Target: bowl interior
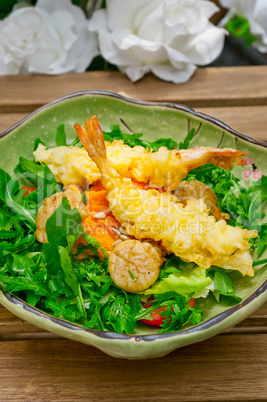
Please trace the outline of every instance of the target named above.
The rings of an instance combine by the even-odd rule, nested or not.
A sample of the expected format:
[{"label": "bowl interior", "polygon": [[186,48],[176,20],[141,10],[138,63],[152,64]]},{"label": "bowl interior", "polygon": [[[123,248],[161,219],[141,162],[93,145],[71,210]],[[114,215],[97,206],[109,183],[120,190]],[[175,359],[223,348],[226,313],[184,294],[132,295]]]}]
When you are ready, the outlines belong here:
[{"label": "bowl interior", "polygon": [[[55,146],[55,136],[58,125],[64,123],[68,141],[72,140],[77,136],[73,126],[75,122],[84,124],[85,119],[96,114],[104,130],[108,131],[112,125],[118,124],[123,132],[128,132],[143,133],[143,139],[154,140],[163,137],[171,137],[179,143],[192,127],[196,128],[196,134],[192,142],[192,146],[199,146],[230,147],[245,151],[257,167],[263,174],[267,174],[267,148],[248,141],[233,134],[233,131],[226,126],[186,108],[154,104],[148,104],[133,101],[107,93],[91,93],[87,92],[70,96],[44,107],[16,126],[5,136],[1,140],[1,152],[0,167],[12,174],[14,168],[18,161],[19,156],[31,157],[35,138],[40,137],[47,146]],[[245,299],[254,293],[267,279],[267,271],[264,267],[260,266],[255,269],[255,277],[243,277],[238,272],[231,274],[237,294]],[[225,299],[220,305],[216,302],[212,295],[201,302],[204,313],[204,322],[234,305],[233,301]],[[150,334],[157,331],[151,327],[140,324],[137,328],[136,334]],[[244,185],[248,185],[250,179],[244,179],[244,168],[235,167],[234,171]],[[266,258],[267,252],[261,257]]]}]

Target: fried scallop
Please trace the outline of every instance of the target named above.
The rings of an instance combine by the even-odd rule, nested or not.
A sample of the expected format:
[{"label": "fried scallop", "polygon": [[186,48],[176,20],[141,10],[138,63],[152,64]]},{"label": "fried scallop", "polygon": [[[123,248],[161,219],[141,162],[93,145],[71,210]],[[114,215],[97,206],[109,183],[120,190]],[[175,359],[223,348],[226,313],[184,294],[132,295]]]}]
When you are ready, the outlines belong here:
[{"label": "fried scallop", "polygon": [[180,184],[178,188],[174,193],[183,205],[186,205],[188,200],[193,198],[194,199],[202,199],[206,205],[210,213],[212,212],[217,205],[218,200],[213,190],[209,187],[200,181],[196,180],[187,181],[185,180]]},{"label": "fried scallop", "polygon": [[111,278],[117,286],[130,293],[135,293],[142,292],[154,284],[158,277],[163,260],[161,256],[155,248],[149,243],[136,240],[127,240],[118,244],[110,254],[108,267]]}]

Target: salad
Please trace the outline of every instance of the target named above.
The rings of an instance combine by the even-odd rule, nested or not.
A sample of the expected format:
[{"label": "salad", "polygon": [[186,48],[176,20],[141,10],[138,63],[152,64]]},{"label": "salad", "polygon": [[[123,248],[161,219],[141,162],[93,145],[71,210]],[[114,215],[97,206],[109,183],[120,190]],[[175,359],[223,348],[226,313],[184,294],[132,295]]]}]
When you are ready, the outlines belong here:
[{"label": "salad", "polygon": [[85,126],[75,125],[78,136],[71,144],[67,144],[64,125],[59,126],[56,133],[56,146],[48,149],[38,137],[34,143],[32,160],[21,157],[13,172],[18,176],[13,178],[0,168],[0,289],[13,294],[39,310],[90,329],[132,334],[138,324],[158,326],[158,333],[177,331],[186,325],[197,325],[203,320],[203,313],[200,306],[209,294],[219,303],[226,297],[237,303],[243,301],[235,291],[231,278],[232,274],[254,276],[253,267],[267,262],[263,259],[253,263],[252,253],[260,257],[266,247],[267,225],[262,223],[263,214],[259,208],[267,198],[267,176],[262,176],[247,189],[242,186],[230,170],[233,165],[243,166],[243,152],[229,149],[218,149],[209,147],[189,148],[194,135],[194,129],[178,144],[170,138],[149,142],[142,139],[142,134],[124,134],[118,126],[111,127],[111,131],[102,133],[98,120],[94,115],[91,121],[87,120]]}]

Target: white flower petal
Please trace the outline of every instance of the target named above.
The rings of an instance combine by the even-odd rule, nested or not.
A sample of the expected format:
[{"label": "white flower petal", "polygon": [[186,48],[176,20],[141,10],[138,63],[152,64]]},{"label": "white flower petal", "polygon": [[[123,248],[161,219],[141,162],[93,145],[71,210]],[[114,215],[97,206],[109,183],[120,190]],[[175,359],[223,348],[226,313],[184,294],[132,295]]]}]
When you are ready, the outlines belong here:
[{"label": "white flower petal", "polygon": [[220,10],[213,2],[205,0],[198,0],[198,2],[199,12],[204,15],[208,21],[213,15],[214,14]]},{"label": "white flower petal", "polygon": [[[139,19],[135,18],[135,26],[136,33],[139,37],[149,41],[158,42],[163,42],[165,24],[164,23],[164,3],[162,2],[159,6],[151,10],[146,16],[146,17],[141,20],[139,15]],[[140,18],[140,24],[138,20],[139,20]]]},{"label": "white flower petal", "polygon": [[142,60],[143,65],[144,64],[159,64],[163,63],[168,62],[168,55],[166,51],[165,46],[161,45],[161,46],[154,50],[144,48],[140,46],[135,46],[132,48],[132,52],[137,59]]},{"label": "white flower petal", "polygon": [[224,43],[224,32],[220,29],[211,25],[208,29],[201,34],[192,37],[187,46],[187,49],[183,49],[185,53],[192,63],[199,65],[205,65],[210,63],[214,60],[219,56],[223,49]]},{"label": "white flower petal", "polygon": [[130,50],[122,50],[113,42],[112,37],[108,32],[101,31],[99,34],[99,44],[101,53],[106,60],[118,66],[118,67],[122,66],[135,65],[140,65],[140,61],[137,60],[134,56]]},{"label": "white flower petal", "polygon": [[51,17],[53,20],[53,25],[57,27],[56,28],[58,32],[59,38],[63,46],[62,47],[66,50],[70,49],[77,40],[77,35],[74,34],[72,30],[75,25],[75,23],[74,19],[70,13],[68,11],[64,10],[59,10],[55,12],[54,12]]},{"label": "white flower petal", "polygon": [[131,1],[113,0],[107,0],[106,5],[107,9],[106,10],[107,22],[108,28],[112,31],[118,29],[125,29],[129,28],[133,30],[137,30],[143,19],[147,17],[156,7],[162,3],[162,0],[135,0]]},{"label": "white flower petal", "polygon": [[146,74],[150,72],[151,70],[149,66],[145,66],[137,65],[136,66],[122,67],[119,68],[121,72],[125,73],[132,82],[135,82],[140,79]]},{"label": "white flower petal", "polygon": [[96,10],[89,24],[89,30],[98,33],[99,44],[101,53],[105,59],[114,64],[133,81],[139,79],[146,73],[151,71],[159,77],[176,82],[183,82],[191,76],[196,68],[195,64],[205,64],[216,58],[221,50],[225,34],[225,30],[213,26],[209,21],[210,16],[217,11],[217,7],[209,1],[203,0],[138,0],[130,2],[123,0],[106,0],[107,10]]},{"label": "white flower petal", "polygon": [[106,10],[102,9],[95,11],[92,17],[89,21],[88,23],[88,27],[89,31],[95,32],[108,31],[107,20],[107,14]]},{"label": "white flower petal", "polygon": [[86,18],[82,10],[78,7],[73,5],[71,0],[38,0],[35,7],[25,7],[16,9],[6,18],[0,22],[0,45],[2,57],[0,63],[0,74],[5,74],[19,72],[38,72],[50,74],[57,74],[72,71],[85,71],[94,57],[99,53],[97,45],[97,36],[88,31]]},{"label": "white flower petal", "polygon": [[175,83],[182,83],[187,81],[193,74],[197,67],[192,64],[185,64],[180,68],[182,69],[178,70],[172,66],[170,65],[159,65],[151,66],[151,70],[155,75],[161,79],[168,81],[171,81]]}]

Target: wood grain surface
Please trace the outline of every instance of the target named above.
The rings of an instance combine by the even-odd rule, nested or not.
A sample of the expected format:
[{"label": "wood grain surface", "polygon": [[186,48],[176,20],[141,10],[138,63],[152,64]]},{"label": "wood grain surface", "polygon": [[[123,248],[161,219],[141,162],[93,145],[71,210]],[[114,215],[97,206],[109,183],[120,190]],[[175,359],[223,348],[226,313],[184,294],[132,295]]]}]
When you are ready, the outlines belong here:
[{"label": "wood grain surface", "polygon": [[[160,359],[129,361],[112,358],[94,348],[68,340],[42,330],[16,317],[0,305],[0,402],[12,400],[65,401],[81,400],[88,401],[103,401],[118,400],[133,401],[170,400],[177,401],[267,401],[267,302],[258,311],[235,327],[219,335],[204,342],[179,349]],[[70,93],[85,90],[100,90],[117,92],[122,95],[136,99],[159,102],[173,102],[185,104],[220,120],[246,135],[267,141],[266,127],[267,113],[267,66],[199,69],[189,82],[179,85],[161,81],[150,75],[134,84],[118,72],[96,72],[81,74],[68,74],[57,76],[30,75],[0,76],[0,132],[11,126],[30,112],[55,99]]]},{"label": "wood grain surface", "polygon": [[132,98],[143,100],[159,102],[173,102],[180,103],[195,107],[246,106],[267,105],[267,91],[266,66],[204,68],[197,70],[192,79],[183,84],[175,85],[170,82],[162,81],[151,75],[147,75],[141,80],[135,83],[130,82],[128,78],[119,72],[93,72],[82,74],[73,73],[56,76],[28,75],[0,76],[0,88],[1,92],[0,107],[0,112],[29,112],[42,105],[70,93],[87,90],[94,90],[113,91]]},{"label": "wood grain surface", "polygon": [[256,401],[263,400],[267,393],[266,375],[267,347],[265,335],[219,335],[207,341],[177,350],[165,357],[157,359],[132,361],[116,359],[108,356],[94,348],[68,340],[30,341],[4,342],[0,343],[0,360],[1,364],[0,379],[1,401],[10,400],[39,400],[52,401],[71,400],[108,401],[112,400],[135,401],[161,401],[165,400],[182,401]]}]

